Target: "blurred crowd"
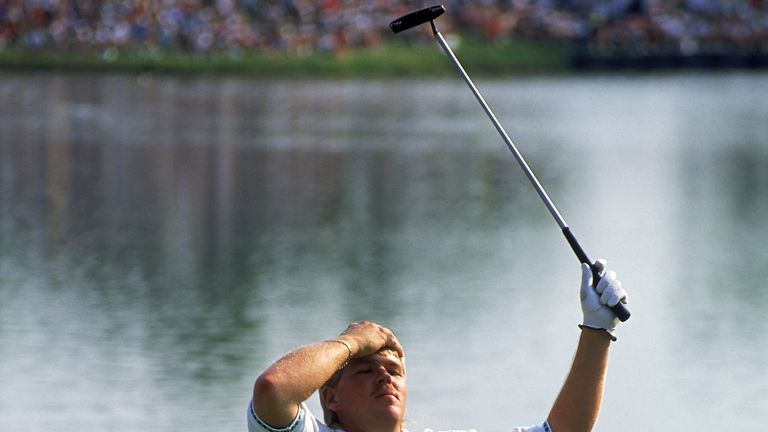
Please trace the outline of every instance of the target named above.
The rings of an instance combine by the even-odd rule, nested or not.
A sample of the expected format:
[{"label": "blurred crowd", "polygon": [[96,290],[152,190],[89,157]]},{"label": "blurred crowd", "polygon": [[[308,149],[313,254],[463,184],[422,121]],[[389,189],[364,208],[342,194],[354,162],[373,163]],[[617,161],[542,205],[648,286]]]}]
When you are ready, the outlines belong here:
[{"label": "blurred crowd", "polygon": [[[24,49],[90,50],[118,49],[192,53],[231,52],[275,52],[297,54],[320,52],[338,53],[353,48],[377,47],[387,37],[389,21],[405,13],[436,2],[425,3],[401,0],[5,0],[0,0],[0,50],[15,46]],[[694,54],[701,50],[724,50],[766,53],[768,48],[768,0],[447,0],[448,15],[440,20],[442,32],[454,31],[496,41],[514,38],[583,42],[600,47],[669,47],[685,54]]]}]

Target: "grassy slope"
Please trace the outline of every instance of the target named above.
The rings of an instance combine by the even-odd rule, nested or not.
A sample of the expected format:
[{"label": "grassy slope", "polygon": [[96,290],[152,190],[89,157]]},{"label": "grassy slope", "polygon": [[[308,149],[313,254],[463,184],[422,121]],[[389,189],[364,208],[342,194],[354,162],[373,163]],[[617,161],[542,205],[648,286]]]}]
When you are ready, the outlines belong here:
[{"label": "grassy slope", "polygon": [[[389,77],[435,75],[454,73],[447,58],[437,45],[412,46],[393,44],[374,50],[355,51],[340,55],[315,54],[306,56],[294,56],[271,54],[245,54],[234,56],[223,54],[200,56],[173,54],[152,54],[145,52],[121,53],[112,52],[109,56],[93,53],[67,53],[52,51],[44,51],[32,53],[18,50],[0,51],[0,69],[87,71],[179,73],[184,74],[238,74],[261,77]],[[472,74],[498,75],[502,74],[563,71],[568,67],[569,55],[568,47],[561,45],[526,42],[512,42],[503,44],[466,40],[454,48],[459,59]]]}]

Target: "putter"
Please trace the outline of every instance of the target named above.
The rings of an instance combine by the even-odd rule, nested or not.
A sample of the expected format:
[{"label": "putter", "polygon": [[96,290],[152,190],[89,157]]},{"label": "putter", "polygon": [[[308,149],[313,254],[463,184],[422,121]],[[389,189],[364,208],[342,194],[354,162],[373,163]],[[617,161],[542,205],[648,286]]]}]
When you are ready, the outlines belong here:
[{"label": "putter", "polygon": [[[445,7],[441,5],[436,5],[410,13],[391,22],[388,27],[395,33],[399,33],[429,21],[434,35],[440,45],[451,60],[491,121],[533,186],[560,228],[569,245],[581,263],[585,263],[591,267],[593,274],[593,285],[596,286],[600,279],[599,273],[600,269],[589,258],[572,233],[566,222],[542,186],[539,181],[486,102],[436,26],[434,20],[445,12]],[[620,321],[627,321],[631,314],[622,301],[610,308]]]}]

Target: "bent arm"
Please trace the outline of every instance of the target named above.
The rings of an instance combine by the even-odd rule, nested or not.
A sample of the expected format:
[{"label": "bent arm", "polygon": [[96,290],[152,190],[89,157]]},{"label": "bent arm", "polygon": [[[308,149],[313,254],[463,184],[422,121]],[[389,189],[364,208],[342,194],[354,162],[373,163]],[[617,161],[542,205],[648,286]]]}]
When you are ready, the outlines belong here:
[{"label": "bent arm", "polygon": [[608,354],[611,338],[608,332],[586,328],[582,330],[577,349],[571,369],[559,394],[555,401],[548,417],[548,421],[554,432],[586,432],[591,431],[597,420],[601,404],[608,360]]},{"label": "bent arm", "polygon": [[363,321],[351,324],[336,340],[328,340],[301,347],[285,355],[270,366],[258,377],[254,385],[253,396],[253,404],[254,410],[259,419],[276,428],[283,428],[289,426],[297,416],[300,404],[305,401],[317,390],[331,378],[333,374],[349,360],[371,354],[384,347],[389,347],[396,350],[402,355],[403,350],[392,331],[371,322]]},{"label": "bent arm", "polygon": [[288,427],[296,417],[300,404],[306,400],[330,378],[335,371],[339,369],[350,356],[349,350],[341,343],[333,341],[324,341],[302,347],[288,353],[274,363],[259,376],[254,384],[253,397],[254,410],[259,418],[271,426],[278,428]]}]

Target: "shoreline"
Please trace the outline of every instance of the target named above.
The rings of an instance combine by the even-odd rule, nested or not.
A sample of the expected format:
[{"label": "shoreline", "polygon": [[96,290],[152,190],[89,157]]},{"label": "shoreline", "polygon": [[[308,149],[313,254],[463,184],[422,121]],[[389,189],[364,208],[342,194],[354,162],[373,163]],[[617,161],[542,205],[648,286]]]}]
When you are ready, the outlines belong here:
[{"label": "shoreline", "polygon": [[[40,51],[31,52],[14,49],[0,51],[0,70],[79,72],[142,73],[190,75],[238,75],[256,77],[304,78],[309,77],[336,78],[390,78],[428,76],[442,76],[455,73],[449,60],[437,45],[421,44],[412,46],[403,44],[386,44],[376,49],[351,51],[338,54],[318,54],[300,55],[244,53],[230,54],[197,55],[143,51],[118,51],[114,49],[88,53],[82,52]],[[563,72],[569,70],[570,46],[545,42],[512,42],[501,44],[491,44],[483,41],[463,40],[454,49],[466,68],[482,75],[498,75]]]},{"label": "shoreline", "polygon": [[[454,68],[439,46],[426,44],[386,44],[376,49],[351,51],[339,54],[318,54],[300,55],[248,53],[201,55],[108,49],[101,52],[24,51],[19,49],[0,50],[0,71],[37,71],[115,73],[148,73],[182,75],[235,75],[259,78],[375,78],[440,77],[455,74]],[[689,55],[668,51],[640,51],[628,49],[601,50],[582,45],[528,41],[517,41],[495,44],[479,40],[461,39],[454,48],[459,59],[470,73],[485,76],[556,74],[576,72],[715,70],[755,70],[768,68],[768,53],[751,53],[705,52]]]}]

